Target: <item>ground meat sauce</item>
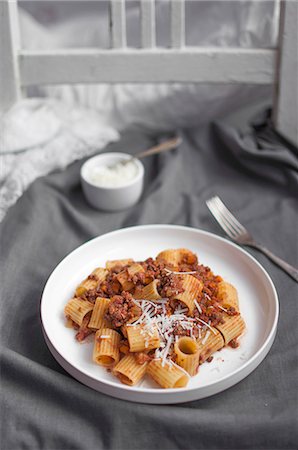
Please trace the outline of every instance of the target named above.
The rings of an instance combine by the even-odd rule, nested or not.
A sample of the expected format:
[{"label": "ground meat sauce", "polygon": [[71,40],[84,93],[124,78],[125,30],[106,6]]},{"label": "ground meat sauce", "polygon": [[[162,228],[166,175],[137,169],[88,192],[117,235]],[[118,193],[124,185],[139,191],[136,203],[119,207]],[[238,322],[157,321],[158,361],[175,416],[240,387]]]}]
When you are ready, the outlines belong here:
[{"label": "ground meat sauce", "polygon": [[232,348],[237,348],[239,347],[239,343],[238,343],[237,339],[232,339],[229,343],[228,345]]},{"label": "ground meat sauce", "polygon": [[144,286],[146,283],[146,273],[141,271],[136,273],[132,275],[127,274],[129,275],[128,276],[127,280],[132,282],[135,286]]},{"label": "ground meat sauce", "polygon": [[141,365],[145,363],[146,362],[151,361],[154,357],[154,353],[150,354],[143,352],[136,352],[134,355],[137,363]]},{"label": "ground meat sauce", "polygon": [[106,279],[101,283],[100,288],[105,294],[105,296],[109,297],[109,298],[117,294],[121,293],[121,286],[118,280],[117,279],[117,272],[112,272],[110,273],[109,273]]},{"label": "ground meat sauce", "polygon": [[[210,268],[201,264],[196,264],[196,263],[191,266],[192,271],[198,272],[192,275],[200,280],[203,284],[201,296],[198,300],[202,312],[200,313],[196,308],[194,311],[194,317],[198,317],[202,320],[214,327],[220,324],[224,323],[223,309],[219,306],[225,306],[220,304],[218,297],[218,286],[221,281],[223,281],[221,277],[213,274]],[[225,313],[229,315],[238,315],[239,313],[232,307],[228,306],[224,309],[226,309]]]},{"label": "ground meat sauce", "polygon": [[232,306],[231,306],[227,308],[226,313],[227,314],[230,316],[239,315],[239,312]]},{"label": "ground meat sauce", "polygon": [[87,278],[87,279],[92,280],[98,281],[98,276],[95,274],[90,274]]},{"label": "ground meat sauce", "polygon": [[111,273],[118,274],[122,271],[128,268],[130,266],[128,265],[124,265],[126,266],[121,265],[117,265],[113,267],[110,270]]},{"label": "ground meat sauce", "polygon": [[109,305],[108,310],[105,316],[106,319],[111,322],[112,326],[115,328],[119,328],[128,322],[130,319],[139,317],[141,314],[141,309],[135,303],[131,294],[125,291],[120,295],[116,295],[112,297]]},{"label": "ground meat sauce", "polygon": [[158,289],[159,294],[164,298],[170,298],[183,292],[184,292],[182,285],[183,278],[179,275],[169,274],[168,272],[162,271],[159,278],[160,282]]},{"label": "ground meat sauce", "polygon": [[81,299],[86,300],[92,303],[95,303],[97,297],[108,297],[106,293],[100,289],[91,289],[87,291],[84,294],[80,296]]},{"label": "ground meat sauce", "polygon": [[[190,330],[184,328],[178,323],[174,326],[173,331],[174,336],[176,336],[180,337],[185,336],[190,337],[191,335],[191,334]],[[196,327],[194,327],[192,331],[192,335],[194,338],[198,338],[199,334],[199,329]]]},{"label": "ground meat sauce", "polygon": [[193,266],[193,270],[197,272],[197,273],[192,276],[194,276],[203,282],[203,293],[211,298],[217,299],[218,291],[218,284],[222,281],[223,281],[221,277],[219,276],[214,275],[210,268],[201,264],[198,264]]},{"label": "ground meat sauce", "polygon": [[157,261],[156,262],[153,258],[149,258],[144,261],[145,262],[140,262],[140,263],[145,270],[146,276],[152,280],[158,278],[160,278],[162,274],[164,271],[165,267],[164,263]]},{"label": "ground meat sauce", "polygon": [[196,270],[196,268],[198,264],[198,259],[196,255],[191,253],[186,253],[182,258],[182,260],[180,264],[179,265],[179,271],[185,272],[192,271]]},{"label": "ground meat sauce", "polygon": [[215,327],[216,325],[224,323],[223,312],[221,309],[217,308],[212,304],[212,299],[211,301],[203,296],[200,302],[201,314],[196,308],[194,311],[193,316],[199,318],[205,322],[210,324],[211,326]]}]

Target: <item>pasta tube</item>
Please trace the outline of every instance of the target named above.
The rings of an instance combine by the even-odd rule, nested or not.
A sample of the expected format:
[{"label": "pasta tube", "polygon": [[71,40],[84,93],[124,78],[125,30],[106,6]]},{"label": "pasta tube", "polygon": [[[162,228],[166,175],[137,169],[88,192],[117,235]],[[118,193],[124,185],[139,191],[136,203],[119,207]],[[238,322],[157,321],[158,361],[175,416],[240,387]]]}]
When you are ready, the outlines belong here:
[{"label": "pasta tube", "polygon": [[166,362],[163,367],[161,359],[154,359],[148,364],[147,368],[147,372],[161,387],[166,388],[176,388],[185,387],[189,380],[187,373],[180,367],[173,363]]},{"label": "pasta tube", "polygon": [[245,328],[245,323],[240,314],[232,316],[230,316],[224,313],[224,322],[225,323],[216,325],[217,330],[219,330],[223,336],[226,346],[231,340],[235,339],[240,336],[244,332]]},{"label": "pasta tube", "polygon": [[190,337],[184,336],[177,341],[174,346],[174,350],[176,354],[176,363],[189,373],[193,377],[198,371],[200,354],[199,347],[196,341]]},{"label": "pasta tube", "polygon": [[83,320],[87,313],[93,310],[93,306],[94,306],[91,302],[87,301],[78,298],[74,298],[70,300],[69,300],[67,304],[64,309],[65,316],[70,318],[74,322],[80,326],[82,325]]},{"label": "pasta tube", "polygon": [[155,280],[153,281],[147,285],[139,289],[135,292],[134,296],[140,299],[146,300],[157,300],[162,298],[158,292],[157,288],[159,281]]},{"label": "pasta tube", "polygon": [[219,283],[218,288],[218,299],[220,300],[220,304],[224,307],[226,308],[231,306],[235,308],[237,312],[238,310],[239,312],[239,306],[238,295],[237,291],[235,287],[229,283],[223,281]]},{"label": "pasta tube", "polygon": [[109,328],[111,327],[109,323],[105,318],[105,313],[107,312],[110,301],[110,299],[108,298],[97,297],[95,302],[90,321],[88,327],[94,329]]},{"label": "pasta tube", "polygon": [[118,363],[120,356],[119,346],[121,337],[119,333],[112,329],[108,328],[104,328],[97,331],[95,335],[95,339],[93,353],[93,361],[98,364],[104,366],[108,367],[115,363]]},{"label": "pasta tube", "polygon": [[81,296],[87,291],[95,288],[106,279],[108,272],[106,269],[102,268],[96,268],[84,281],[80,283],[80,284],[76,289],[76,296],[80,297]]},{"label": "pasta tube", "polygon": [[119,349],[120,351],[120,353],[122,353],[126,355],[129,353],[129,348],[128,341],[124,339],[124,340],[121,341]]},{"label": "pasta tube", "polygon": [[117,275],[117,279],[121,285],[122,289],[126,291],[129,291],[134,288],[134,284],[131,280],[132,277],[138,273],[142,272],[144,273],[145,271],[143,267],[139,264],[134,264],[122,271]]},{"label": "pasta tube", "polygon": [[130,265],[134,263],[133,259],[122,259],[118,260],[111,260],[106,262],[106,269],[111,270],[115,268],[116,267],[124,267],[128,265]]},{"label": "pasta tube", "polygon": [[124,337],[127,339],[127,330],[129,327],[128,323],[129,324],[132,324],[134,322],[138,319],[138,316],[135,316],[133,317],[126,322],[126,324],[122,325],[120,329]]},{"label": "pasta tube", "polygon": [[176,300],[178,300],[183,303],[188,307],[190,315],[191,314],[193,314],[194,306],[194,302],[200,295],[202,291],[203,285],[201,281],[191,275],[186,275],[182,276],[182,287],[184,290],[183,292],[173,297]]},{"label": "pasta tube", "polygon": [[165,250],[161,252],[157,255],[156,260],[165,263],[165,265],[169,264],[171,269],[172,267],[175,271],[179,269],[179,265],[182,264],[191,265],[197,262],[197,256],[189,250],[187,249],[182,248],[180,249],[173,249]]},{"label": "pasta tube", "polygon": [[199,349],[199,356],[200,354],[199,361],[201,365],[214,353],[222,348],[225,344],[222,334],[215,328],[211,327],[211,331],[210,329],[205,330],[197,341]]},{"label": "pasta tube", "polygon": [[143,364],[138,364],[133,354],[130,353],[123,357],[116,365],[113,370],[113,374],[118,377],[121,382],[128,385],[134,385],[138,383],[144,376],[146,372],[146,369],[148,362],[144,362]]},{"label": "pasta tube", "polygon": [[151,330],[147,330],[143,324],[138,325],[126,325],[127,338],[129,343],[130,351],[133,352],[137,352],[148,351],[160,347],[160,340],[157,328],[155,327]]},{"label": "pasta tube", "polygon": [[127,327],[126,325],[122,325],[120,328],[121,331],[125,339],[126,338],[127,340]]}]

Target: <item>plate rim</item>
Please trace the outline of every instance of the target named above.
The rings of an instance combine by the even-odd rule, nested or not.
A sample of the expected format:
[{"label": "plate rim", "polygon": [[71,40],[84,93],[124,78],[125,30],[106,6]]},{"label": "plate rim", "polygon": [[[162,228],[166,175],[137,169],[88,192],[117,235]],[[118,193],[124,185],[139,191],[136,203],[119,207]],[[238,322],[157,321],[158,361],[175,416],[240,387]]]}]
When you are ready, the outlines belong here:
[{"label": "plate rim", "polygon": [[[225,238],[203,229],[180,225],[168,224],[150,224],[146,225],[140,225],[125,227],[102,234],[87,241],[77,247],[69,253],[61,260],[50,274],[43,289],[39,307],[40,319],[43,331],[54,349],[62,359],[76,371],[81,372],[84,376],[89,378],[93,381],[116,389],[122,391],[130,392],[136,395],[146,395],[158,393],[164,397],[176,394],[180,394],[193,393],[199,390],[212,388],[219,384],[224,383],[231,378],[237,376],[241,372],[245,372],[250,366],[254,366],[255,361],[261,358],[260,362],[242,378],[231,385],[232,386],[243,379],[257,367],[267,355],[274,341],[276,333],[279,316],[279,300],[276,288],[270,276],[264,267],[249,253],[242,247]],[[234,248],[242,253],[255,264],[265,277],[272,291],[275,309],[275,314],[272,326],[264,342],[255,354],[232,372],[227,374],[218,380],[213,381],[207,385],[202,387],[198,386],[191,387],[163,389],[151,388],[138,388],[134,386],[127,386],[124,384],[119,384],[111,380],[100,380],[84,370],[73,365],[65,356],[60,353],[52,342],[47,332],[43,317],[42,309],[44,297],[51,281],[55,273],[59,271],[61,265],[84,247],[90,246],[93,242],[113,235],[131,231],[137,229],[172,229],[184,231],[189,231],[214,238]],[[219,392],[228,388],[223,387]],[[264,351],[264,357],[260,357]],[[53,353],[50,348],[51,354],[55,357]],[[139,400],[130,399],[134,402]],[[210,396],[210,393],[205,396]]]}]

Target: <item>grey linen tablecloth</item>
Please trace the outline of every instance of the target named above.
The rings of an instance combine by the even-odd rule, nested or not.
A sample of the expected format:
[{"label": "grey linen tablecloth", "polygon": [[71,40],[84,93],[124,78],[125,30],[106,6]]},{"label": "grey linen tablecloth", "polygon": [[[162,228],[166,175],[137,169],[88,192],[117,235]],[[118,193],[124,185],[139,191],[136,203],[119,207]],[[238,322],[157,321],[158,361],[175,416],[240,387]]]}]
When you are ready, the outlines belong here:
[{"label": "grey linen tablecloth", "polygon": [[[63,172],[58,172],[37,180],[9,212],[1,226],[1,319],[2,449],[280,449],[297,449],[297,284],[259,253],[250,251],[269,272],[277,289],[280,300],[280,317],[277,336],[269,355],[253,373],[241,382],[226,391],[206,399],[178,405],[166,406],[136,404],[112,398],[92,390],[76,381],[63,370],[51,355],[43,338],[39,316],[39,306],[43,288],[51,272],[62,258],[85,241],[112,230],[134,225],[156,223],[179,224],[200,228],[222,235],[221,231],[205,206],[205,200],[216,192],[258,240],[292,264],[297,264],[297,198],[297,154],[266,127],[258,126],[242,132],[223,124],[201,130],[187,130],[182,133],[184,141],[179,150],[146,160],[146,184],[142,202],[125,212],[106,213],[93,210],[86,204],[80,187],[79,172],[82,162],[75,163]],[[154,143],[154,139],[148,134],[127,130],[120,142],[107,146],[109,151],[129,151],[133,153]]]}]

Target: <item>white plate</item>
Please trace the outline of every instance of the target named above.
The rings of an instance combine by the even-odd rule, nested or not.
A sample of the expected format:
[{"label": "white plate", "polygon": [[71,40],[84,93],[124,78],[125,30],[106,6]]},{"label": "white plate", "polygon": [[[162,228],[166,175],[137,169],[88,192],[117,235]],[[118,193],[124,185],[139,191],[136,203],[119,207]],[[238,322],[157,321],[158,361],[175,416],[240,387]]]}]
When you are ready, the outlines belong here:
[{"label": "white plate", "polygon": [[[207,232],[182,226],[162,225],[148,225],[123,229],[103,235],[84,244],[68,255],[56,268],[51,275],[45,287],[41,302],[41,317],[45,338],[51,352],[64,369],[82,383],[96,390],[118,398],[138,402],[164,404],[184,402],[200,399],[222,391],[237,383],[253,371],[266,356],[274,340],[278,318],[278,297],[274,286],[269,276],[259,263],[246,252],[229,241]],[[151,256],[155,257],[162,249],[186,247],[197,253],[200,262],[211,267],[213,271],[235,286],[238,290],[241,313],[246,323],[247,330],[240,340],[240,346],[236,349],[226,348],[214,354],[213,362],[203,364],[200,368],[198,375],[192,378],[186,388],[161,389],[148,378],[138,386],[132,387],[124,385],[103,368],[93,363],[92,358],[93,342],[80,344],[75,339],[74,330],[66,327],[63,312],[64,306],[72,295],[76,287],[95,267],[104,265],[107,260],[133,257],[136,260],[143,260]]]}]

